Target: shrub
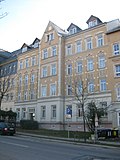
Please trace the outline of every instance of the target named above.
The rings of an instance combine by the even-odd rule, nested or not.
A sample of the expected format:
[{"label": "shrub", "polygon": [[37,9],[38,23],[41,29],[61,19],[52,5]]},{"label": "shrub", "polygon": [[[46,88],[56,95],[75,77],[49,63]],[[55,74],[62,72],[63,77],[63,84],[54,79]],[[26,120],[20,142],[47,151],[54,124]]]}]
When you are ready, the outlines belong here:
[{"label": "shrub", "polygon": [[29,120],[21,120],[20,123],[20,127],[23,129],[33,130],[38,129],[38,122],[37,121]]}]

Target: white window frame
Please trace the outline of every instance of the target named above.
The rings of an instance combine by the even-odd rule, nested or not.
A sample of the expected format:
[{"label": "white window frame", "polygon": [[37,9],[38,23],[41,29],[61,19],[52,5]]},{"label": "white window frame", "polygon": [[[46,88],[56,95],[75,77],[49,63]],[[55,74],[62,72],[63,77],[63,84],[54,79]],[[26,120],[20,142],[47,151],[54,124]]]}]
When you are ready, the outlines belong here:
[{"label": "white window frame", "polygon": [[19,64],[19,69],[23,69],[23,61],[20,61],[19,63],[20,65]]},{"label": "white window frame", "polygon": [[56,84],[51,84],[50,87],[50,96],[55,96],[56,94]]},{"label": "white window frame", "polygon": [[51,50],[52,48],[51,55],[52,56],[56,56],[57,54],[57,50],[56,46],[52,46]]},{"label": "white window frame", "polygon": [[47,86],[42,86],[41,89],[41,97],[46,97],[47,95]]},{"label": "white window frame", "polygon": [[68,64],[67,67],[67,75],[72,75],[72,64]]},{"label": "white window frame", "polygon": [[[120,64],[116,65],[115,66],[115,75],[116,77],[120,77]],[[119,68],[116,68],[117,67]]]},{"label": "white window frame", "polygon": [[28,85],[28,74],[26,74],[25,77],[25,85]]},{"label": "white window frame", "polygon": [[97,37],[97,47],[99,47],[103,46],[104,42],[103,39],[103,35],[101,34],[100,33]]},{"label": "white window frame", "polygon": [[47,66],[46,66],[42,68],[42,77],[47,77]]},{"label": "white window frame", "polygon": [[66,55],[72,55],[72,45],[70,44],[66,46]]},{"label": "white window frame", "polygon": [[56,64],[51,64],[51,75],[53,76],[57,74],[57,71]]},{"label": "white window frame", "polygon": [[51,105],[51,117],[52,119],[56,119],[57,115],[57,109],[56,105]]},{"label": "white window frame", "polygon": [[93,59],[88,59],[87,62],[87,71],[93,71],[94,70],[94,66]]},{"label": "white window frame", "polygon": [[46,118],[46,106],[41,106],[41,118]]},{"label": "white window frame", "polygon": [[94,82],[92,81],[88,83],[88,91],[89,93],[93,93],[94,91]]},{"label": "white window frame", "polygon": [[81,41],[77,41],[76,44],[76,53],[78,53],[82,52],[82,45]]},{"label": "white window frame", "polygon": [[72,87],[69,83],[69,85],[67,85],[67,95],[72,95]]},{"label": "white window frame", "polygon": [[42,59],[47,59],[48,57],[48,53],[47,49],[45,49],[43,50]]},{"label": "white window frame", "polygon": [[82,61],[78,61],[77,64],[77,73],[81,74],[82,72],[83,66],[82,65]]},{"label": "white window frame", "polygon": [[27,69],[29,66],[29,59],[27,57],[25,60],[25,65]]},{"label": "white window frame", "polygon": [[106,79],[101,79],[100,82],[100,91],[102,92],[107,90],[107,88]]},{"label": "white window frame", "polygon": [[91,50],[92,48],[92,38],[87,38],[86,41],[86,46],[87,50]]},{"label": "white window frame", "polygon": [[98,58],[98,62],[99,68],[105,68],[105,56],[104,55],[100,55]]},{"label": "white window frame", "polygon": [[36,65],[36,56],[32,56],[34,57],[31,57],[31,64],[32,66]]},{"label": "white window frame", "polygon": [[35,74],[33,72],[31,75],[31,83],[34,83],[35,81]]},{"label": "white window frame", "polygon": [[113,54],[116,55],[120,55],[120,44],[118,43],[114,43],[113,46]]}]

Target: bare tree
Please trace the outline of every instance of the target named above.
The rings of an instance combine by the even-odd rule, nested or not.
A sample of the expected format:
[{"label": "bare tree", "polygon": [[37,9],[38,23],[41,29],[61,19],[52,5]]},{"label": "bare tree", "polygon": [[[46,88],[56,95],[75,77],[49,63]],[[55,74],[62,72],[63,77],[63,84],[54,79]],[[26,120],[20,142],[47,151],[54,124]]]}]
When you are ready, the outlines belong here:
[{"label": "bare tree", "polygon": [[[0,14],[0,19],[1,19],[8,15],[8,13],[6,12]],[[6,0],[0,0],[0,4],[4,1]],[[1,7],[0,9],[2,9]]]},{"label": "bare tree", "polygon": [[9,76],[1,77],[0,80],[0,111],[1,109],[1,105],[3,98],[7,96],[10,91],[12,90],[14,83],[14,78],[16,78],[11,75],[7,75]]},{"label": "bare tree", "polygon": [[74,96],[76,103],[77,106],[81,107],[83,118],[84,134],[84,140],[86,143],[86,124],[85,109],[85,104],[87,99],[88,93],[87,91],[88,87],[88,83],[87,79],[86,81],[84,81],[82,76],[76,76],[73,81],[71,88],[72,94]]}]

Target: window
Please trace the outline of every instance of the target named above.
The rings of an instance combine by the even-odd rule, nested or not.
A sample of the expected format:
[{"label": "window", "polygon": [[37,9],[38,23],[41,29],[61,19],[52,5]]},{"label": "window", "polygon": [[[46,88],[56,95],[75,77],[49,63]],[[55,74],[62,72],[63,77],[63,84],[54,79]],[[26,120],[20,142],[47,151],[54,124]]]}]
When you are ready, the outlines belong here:
[{"label": "window", "polygon": [[120,101],[120,86],[118,86],[116,90],[117,94],[117,100]]},{"label": "window", "polygon": [[87,69],[88,71],[92,71],[94,68],[93,63],[93,59],[88,59],[87,62]]},{"label": "window", "polygon": [[22,48],[22,53],[27,51],[27,47],[23,47],[25,48]]},{"label": "window", "polygon": [[72,53],[72,45],[68,45],[67,48],[66,53],[67,55],[71,55]]},{"label": "window", "polygon": [[20,69],[23,69],[23,63],[24,62],[20,61]]},{"label": "window", "polygon": [[48,35],[47,36],[47,41],[50,41],[54,39],[54,34],[52,33]]},{"label": "window", "polygon": [[20,118],[20,108],[17,108],[16,110],[17,116],[18,117],[16,117],[19,122]]},{"label": "window", "polygon": [[82,62],[80,61],[81,62],[77,62],[77,73],[82,73]]},{"label": "window", "polygon": [[77,106],[77,116],[79,119],[82,115],[81,105],[79,103]]},{"label": "window", "polygon": [[116,113],[118,114],[118,126],[120,126],[120,112]]},{"label": "window", "polygon": [[119,55],[120,53],[120,48],[119,43],[115,43],[114,45],[113,43],[113,54],[115,55]]},{"label": "window", "polygon": [[98,60],[99,68],[105,68],[105,59],[104,55],[102,55],[98,57]]},{"label": "window", "polygon": [[19,84],[21,87],[22,83],[22,76],[20,76],[19,79]]},{"label": "window", "polygon": [[56,118],[56,105],[52,105],[51,108],[51,118]]},{"label": "window", "polygon": [[72,95],[72,87],[73,86],[69,85],[67,87],[67,95]]},{"label": "window", "polygon": [[70,35],[76,33],[77,31],[76,27],[72,28],[69,30],[69,33]]},{"label": "window", "polygon": [[30,98],[31,100],[35,98],[35,93],[33,89],[30,93]]},{"label": "window", "polygon": [[31,63],[33,67],[36,63],[36,57],[34,55],[31,59]]},{"label": "window", "polygon": [[28,83],[28,75],[25,75],[25,85],[29,84]]},{"label": "window", "polygon": [[103,36],[101,34],[97,36],[97,45],[98,47],[103,46]]},{"label": "window", "polygon": [[15,80],[16,79],[12,78],[11,83],[12,87],[16,86],[15,85]]},{"label": "window", "polygon": [[94,21],[90,21],[88,25],[89,29],[91,27],[93,27],[97,25],[97,20],[92,20]]},{"label": "window", "polygon": [[70,65],[67,65],[67,75],[71,75],[72,73],[72,64],[68,64]]},{"label": "window", "polygon": [[9,66],[8,71],[8,73],[11,73],[11,68],[13,67]]},{"label": "window", "polygon": [[16,70],[16,65],[13,65],[13,72],[17,71]]},{"label": "window", "polygon": [[92,48],[92,42],[91,38],[89,38],[86,40],[87,44],[87,50],[93,49]]},{"label": "window", "polygon": [[115,68],[115,75],[118,77],[120,77],[120,65],[116,65]]},{"label": "window", "polygon": [[44,97],[47,95],[47,87],[46,86],[42,86],[41,91],[41,96]]},{"label": "window", "polygon": [[25,119],[26,117],[26,108],[22,108],[22,119]]},{"label": "window", "polygon": [[57,55],[56,46],[53,46],[52,49],[52,56],[56,56]]},{"label": "window", "polygon": [[106,81],[107,80],[103,79],[101,80],[100,81],[100,91],[106,91],[107,90]]},{"label": "window", "polygon": [[42,71],[42,75],[43,77],[47,77],[47,67],[43,67]]},{"label": "window", "polygon": [[21,92],[19,92],[18,95],[18,101],[21,100]]},{"label": "window", "polygon": [[33,73],[31,76],[31,83],[34,83],[35,79],[35,75]]},{"label": "window", "polygon": [[26,90],[24,93],[24,100],[28,100],[27,99],[28,94]]},{"label": "window", "polygon": [[88,85],[88,91],[89,93],[94,92],[94,82],[89,82]]},{"label": "window", "polygon": [[51,75],[56,75],[56,64],[52,64],[51,67]]},{"label": "window", "polygon": [[82,49],[81,41],[77,41],[76,44],[76,52],[79,53],[83,50]]},{"label": "window", "polygon": [[48,54],[47,49],[44,49],[43,52],[43,59],[44,59],[48,58]]},{"label": "window", "polygon": [[52,96],[56,95],[56,84],[51,84],[50,87],[50,95]]},{"label": "window", "polygon": [[45,118],[46,116],[46,106],[41,106],[41,118]]},{"label": "window", "polygon": [[66,114],[71,116],[72,118],[72,105],[67,105],[66,108]]},{"label": "window", "polygon": [[30,67],[29,66],[29,63],[28,58],[26,58],[25,63],[26,68]]},{"label": "window", "polygon": [[78,82],[77,89],[77,94],[80,95],[82,94],[83,90],[82,83],[80,82]]}]

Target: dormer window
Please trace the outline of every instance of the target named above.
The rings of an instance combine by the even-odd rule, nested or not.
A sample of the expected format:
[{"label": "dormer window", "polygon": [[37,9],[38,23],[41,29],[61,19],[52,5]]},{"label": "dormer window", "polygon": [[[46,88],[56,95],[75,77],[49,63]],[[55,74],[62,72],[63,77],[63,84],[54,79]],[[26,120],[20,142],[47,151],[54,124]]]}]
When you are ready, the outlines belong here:
[{"label": "dormer window", "polygon": [[27,51],[27,47],[28,46],[22,48],[22,53]]},{"label": "dormer window", "polygon": [[93,27],[97,25],[97,20],[92,20],[94,21],[90,21],[88,25],[89,29],[91,27]]},{"label": "dormer window", "polygon": [[76,27],[73,27],[75,28],[71,28],[69,31],[70,36],[71,34],[75,34],[77,31]]},{"label": "dormer window", "polygon": [[36,48],[38,47],[39,43],[37,42],[35,43],[34,43],[33,47]]}]

